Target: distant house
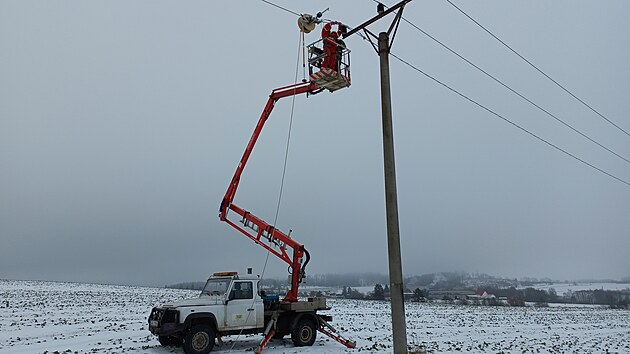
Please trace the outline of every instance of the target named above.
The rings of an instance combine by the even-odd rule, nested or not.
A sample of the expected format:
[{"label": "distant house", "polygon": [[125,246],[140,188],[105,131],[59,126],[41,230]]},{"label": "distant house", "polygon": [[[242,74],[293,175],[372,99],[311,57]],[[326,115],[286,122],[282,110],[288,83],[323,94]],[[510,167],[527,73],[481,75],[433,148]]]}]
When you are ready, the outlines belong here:
[{"label": "distant house", "polygon": [[485,291],[481,289],[477,289],[474,294],[465,296],[469,300],[489,301],[493,301],[496,300],[496,296],[493,294],[489,294]]},{"label": "distant house", "polygon": [[413,297],[413,292],[407,291],[406,290],[403,294],[404,298],[404,301],[411,301]]}]

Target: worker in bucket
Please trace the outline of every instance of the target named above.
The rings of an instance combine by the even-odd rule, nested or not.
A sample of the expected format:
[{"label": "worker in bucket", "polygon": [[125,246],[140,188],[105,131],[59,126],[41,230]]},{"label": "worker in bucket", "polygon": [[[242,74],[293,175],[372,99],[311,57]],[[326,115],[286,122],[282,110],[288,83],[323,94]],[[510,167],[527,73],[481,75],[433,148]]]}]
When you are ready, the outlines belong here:
[{"label": "worker in bucket", "polygon": [[[325,24],[322,30],[323,48],[325,56],[322,64],[322,68],[328,68],[338,72],[338,53],[339,39],[345,31],[345,26],[338,22],[330,22]],[[337,24],[337,30],[332,32],[332,26]]]}]

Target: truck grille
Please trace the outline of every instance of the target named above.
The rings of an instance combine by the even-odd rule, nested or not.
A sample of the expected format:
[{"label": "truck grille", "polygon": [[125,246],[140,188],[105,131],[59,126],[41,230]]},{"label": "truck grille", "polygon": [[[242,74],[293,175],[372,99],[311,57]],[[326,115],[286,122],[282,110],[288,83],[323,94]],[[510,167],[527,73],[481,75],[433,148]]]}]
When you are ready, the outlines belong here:
[{"label": "truck grille", "polygon": [[153,308],[149,317],[149,322],[153,321],[157,321],[158,324],[169,323],[178,323],[179,312],[175,310],[169,309],[165,309]]}]

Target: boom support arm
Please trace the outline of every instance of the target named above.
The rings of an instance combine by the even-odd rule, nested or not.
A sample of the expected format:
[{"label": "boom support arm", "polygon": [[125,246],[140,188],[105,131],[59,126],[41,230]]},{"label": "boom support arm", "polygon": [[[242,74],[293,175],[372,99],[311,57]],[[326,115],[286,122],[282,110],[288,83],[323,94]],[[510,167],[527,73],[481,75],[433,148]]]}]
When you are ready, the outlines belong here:
[{"label": "boom support arm", "polygon": [[[286,301],[297,301],[298,293],[298,287],[305,275],[305,268],[309,261],[310,255],[303,245],[293,240],[290,236],[278,230],[273,226],[233,203],[240,179],[246,164],[261,133],[264,125],[271,113],[277,101],[281,98],[313,92],[320,88],[311,82],[303,82],[279,88],[272,91],[241,159],[220,206],[220,220],[224,221],[267,250],[288,264],[291,271],[291,287],[285,298]],[[235,222],[227,217],[230,210],[239,215],[241,219]],[[287,248],[292,250],[292,255],[288,255]],[[302,260],[305,255],[306,259],[302,265]]]}]

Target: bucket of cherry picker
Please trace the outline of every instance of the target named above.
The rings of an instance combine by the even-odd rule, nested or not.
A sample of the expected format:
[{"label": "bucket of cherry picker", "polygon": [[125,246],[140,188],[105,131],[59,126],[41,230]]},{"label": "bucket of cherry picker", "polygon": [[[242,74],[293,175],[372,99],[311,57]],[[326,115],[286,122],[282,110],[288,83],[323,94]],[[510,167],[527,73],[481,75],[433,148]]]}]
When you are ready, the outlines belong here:
[{"label": "bucket of cherry picker", "polygon": [[350,51],[341,39],[324,38],[317,41],[308,46],[308,61],[310,81],[316,85],[321,89],[326,89],[332,92],[350,86],[351,82],[350,73]]}]

